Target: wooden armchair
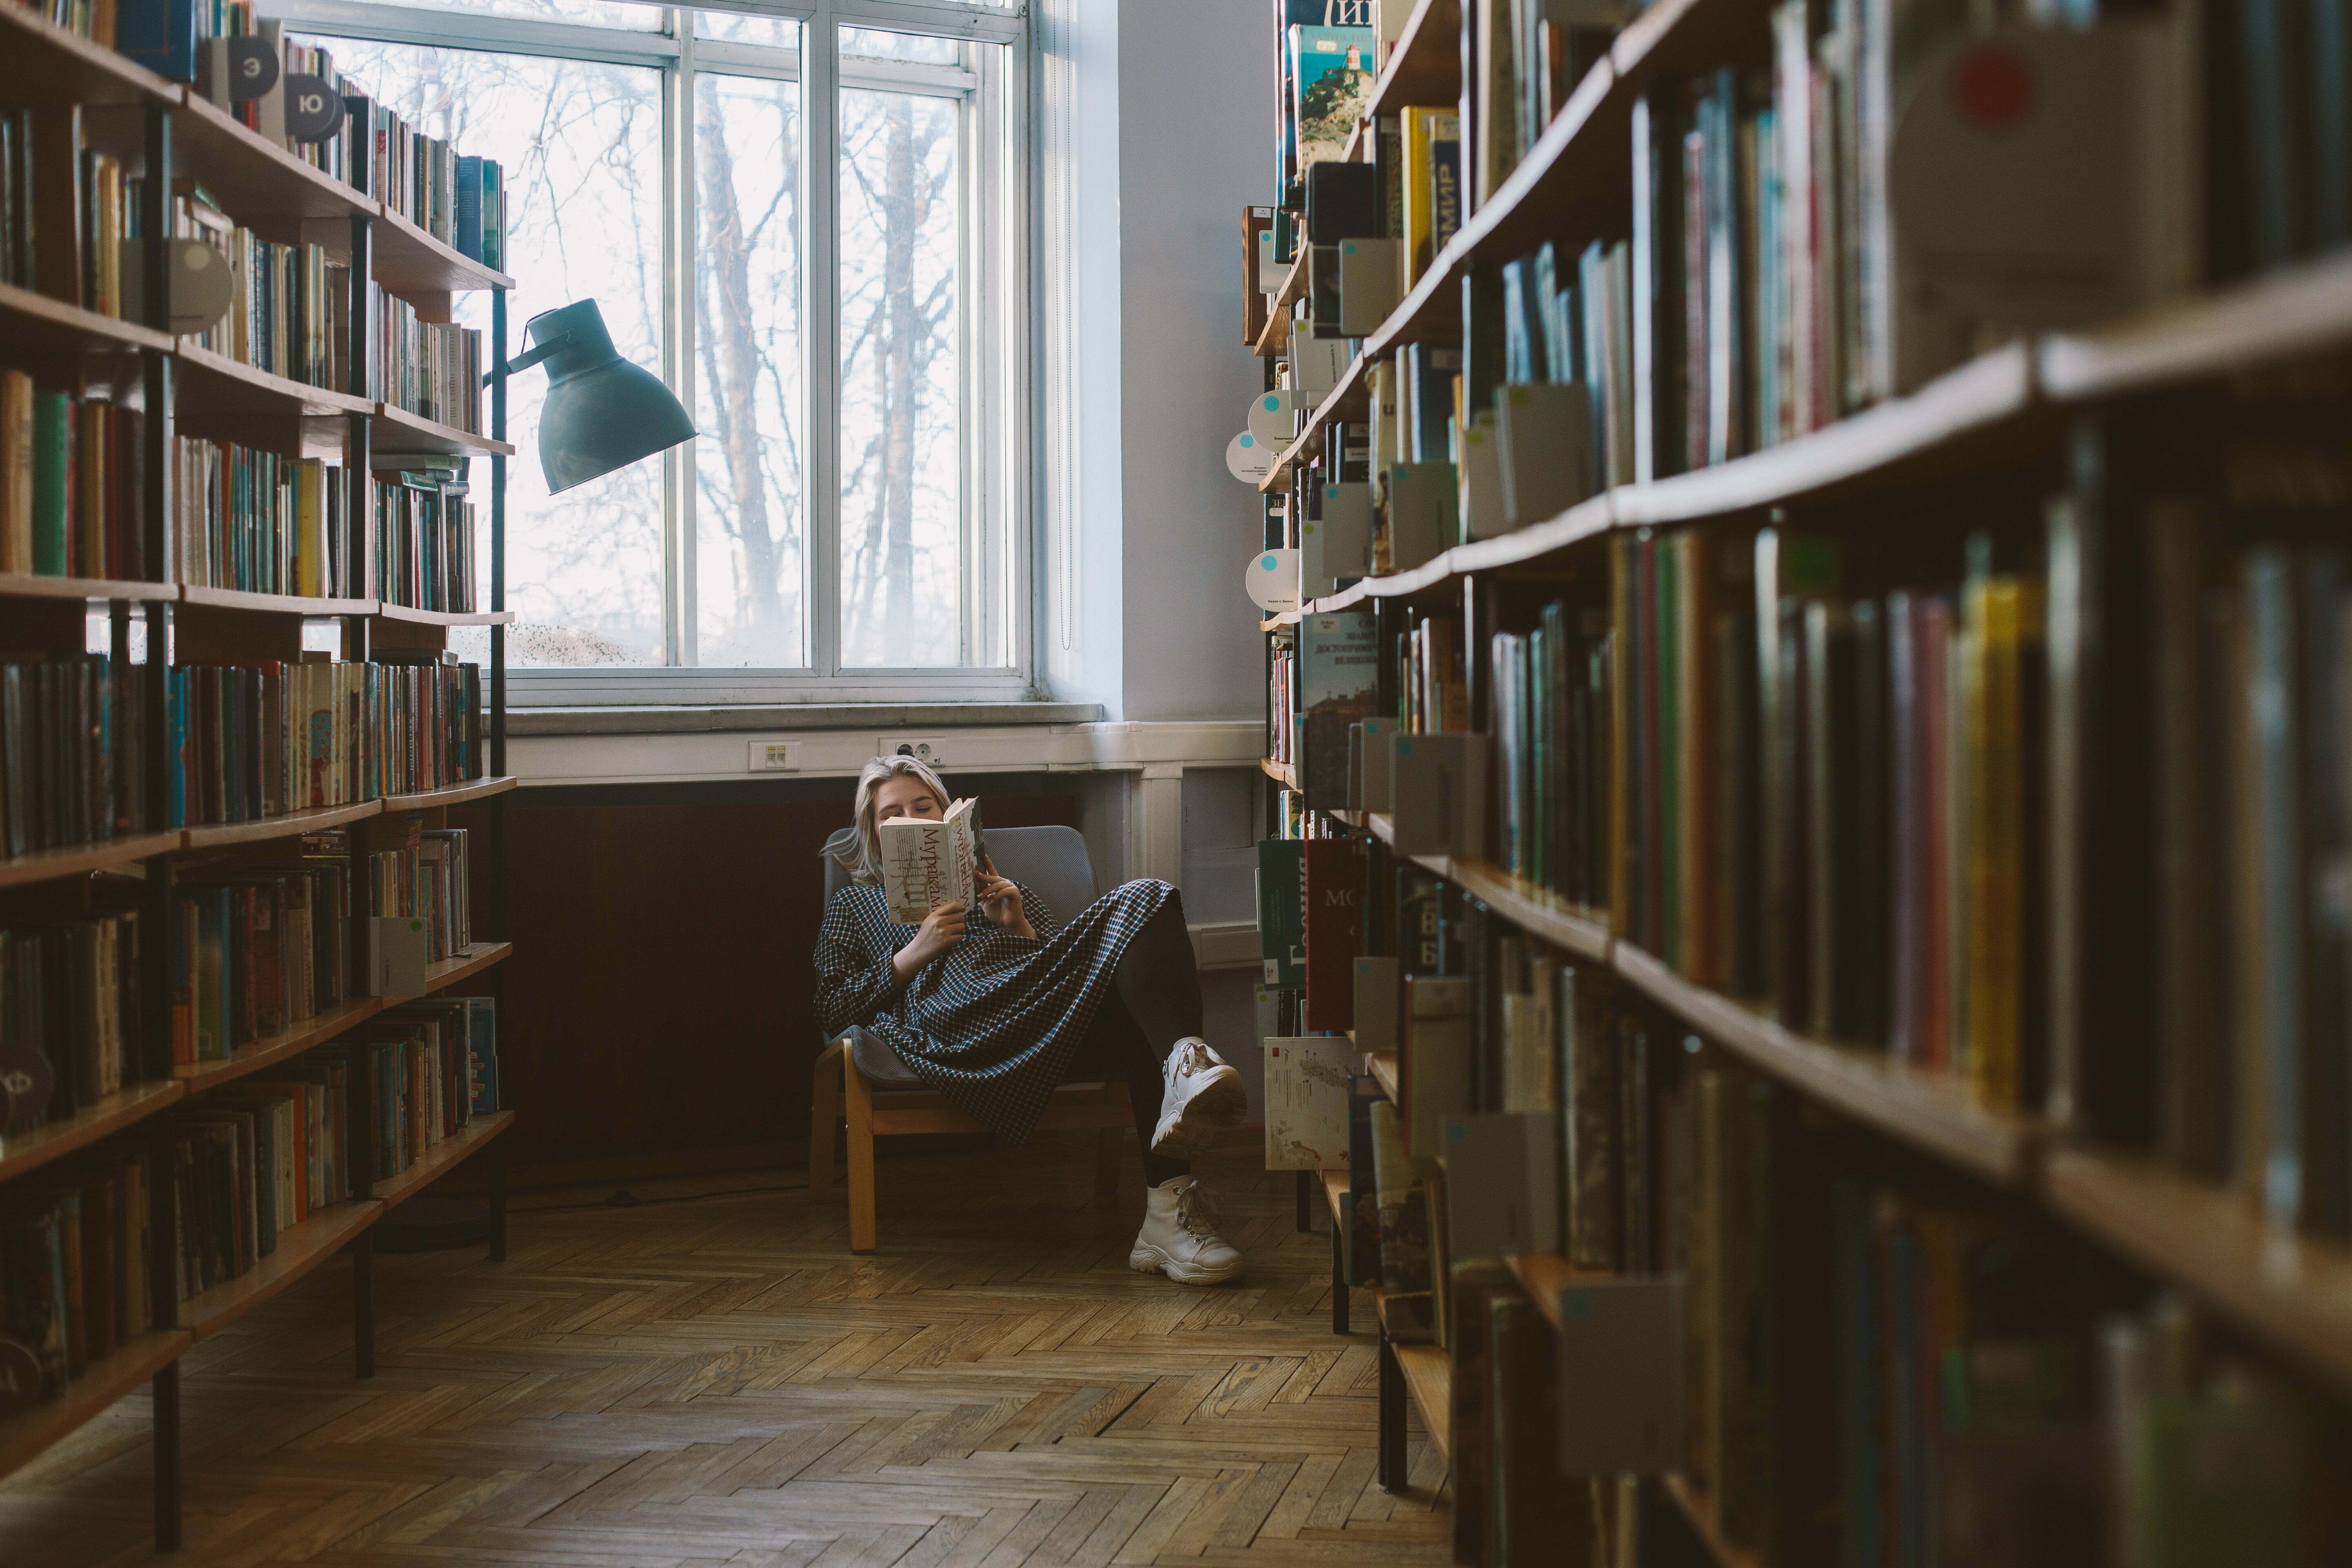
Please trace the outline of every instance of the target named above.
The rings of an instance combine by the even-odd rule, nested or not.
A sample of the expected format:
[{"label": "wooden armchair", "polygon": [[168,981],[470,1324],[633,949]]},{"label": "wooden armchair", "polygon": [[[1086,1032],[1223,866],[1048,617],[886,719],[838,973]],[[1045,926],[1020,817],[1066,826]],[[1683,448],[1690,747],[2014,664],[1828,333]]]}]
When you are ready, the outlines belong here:
[{"label": "wooden armchair", "polygon": [[[920,1082],[886,1042],[869,1031],[854,1026],[826,1045],[816,1060],[814,1076],[809,1185],[813,1196],[831,1187],[837,1127],[845,1124],[851,1248],[859,1254],[876,1250],[877,1231],[873,1145],[877,1138],[944,1132],[985,1132],[985,1129]],[[1059,920],[1072,919],[1097,896],[1085,839],[1073,827],[1049,826],[988,830],[987,850],[999,873],[1030,888]],[[1129,1093],[1124,1083],[1064,1084],[1037,1123],[1040,1130],[1091,1129],[1097,1133],[1097,1191],[1115,1191],[1125,1131],[1133,1125]],[[824,856],[824,900],[847,882],[847,873],[835,858]]]}]

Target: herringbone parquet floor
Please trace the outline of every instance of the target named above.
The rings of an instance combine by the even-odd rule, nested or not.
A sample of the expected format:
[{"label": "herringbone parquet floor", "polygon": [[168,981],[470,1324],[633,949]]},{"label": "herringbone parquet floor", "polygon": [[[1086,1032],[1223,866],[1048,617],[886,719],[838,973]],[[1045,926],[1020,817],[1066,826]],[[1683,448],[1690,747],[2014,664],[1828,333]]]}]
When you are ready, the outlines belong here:
[{"label": "herringbone parquet floor", "polygon": [[[1197,1290],[1125,1268],[1141,1201],[1133,1154],[1118,1196],[1097,1198],[1087,1149],[1045,1140],[1024,1154],[884,1161],[881,1252],[864,1259],[847,1253],[844,1205],[772,1187],[777,1175],[632,1184],[641,1207],[601,1207],[605,1188],[519,1196],[507,1265],[490,1266],[476,1251],[378,1258],[379,1371],[366,1383],[350,1377],[349,1270],[336,1262],[193,1352],[185,1363],[186,1564],[304,1562],[353,1568],[442,1563],[632,1568],[706,1564],[1012,1568],[1018,1564],[1439,1564],[1447,1560],[1443,1460],[1412,1426],[1412,1489],[1392,1498],[1374,1482],[1376,1354],[1369,1333],[1328,1334],[1328,1236],[1294,1233],[1291,1183],[1238,1147],[1202,1162],[1226,1234],[1253,1261],[1238,1287]],[[149,1417],[143,1394],[123,1404],[0,1488],[0,1562],[13,1568],[119,1563],[149,1558]]]}]

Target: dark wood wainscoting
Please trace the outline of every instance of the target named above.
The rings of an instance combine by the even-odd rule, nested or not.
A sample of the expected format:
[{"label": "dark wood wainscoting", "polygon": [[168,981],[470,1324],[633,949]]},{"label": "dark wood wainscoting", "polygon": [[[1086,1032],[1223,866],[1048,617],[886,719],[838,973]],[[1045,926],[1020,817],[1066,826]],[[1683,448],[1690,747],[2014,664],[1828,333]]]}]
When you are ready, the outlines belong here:
[{"label": "dark wood wainscoting", "polygon": [[[805,1156],[811,1065],[822,1042],[814,1011],[812,954],[822,914],[820,847],[848,818],[849,780],[730,784],[523,790],[503,797],[505,848],[514,899],[505,932],[517,948],[500,980],[499,1045],[507,1102],[520,1109],[509,1157],[524,1168],[687,1169],[733,1152]],[[1078,805],[1067,778],[1024,775],[992,780],[982,798],[984,822],[998,826],[1078,823]],[[453,811],[451,823],[491,834],[490,806]]]}]

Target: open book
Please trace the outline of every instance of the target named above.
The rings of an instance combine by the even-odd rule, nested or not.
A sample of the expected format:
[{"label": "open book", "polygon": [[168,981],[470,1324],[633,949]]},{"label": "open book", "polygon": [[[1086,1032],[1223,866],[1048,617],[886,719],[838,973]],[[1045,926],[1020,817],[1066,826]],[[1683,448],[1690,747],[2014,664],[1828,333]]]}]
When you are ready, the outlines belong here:
[{"label": "open book", "polygon": [[959,901],[970,909],[974,902],[976,879],[984,854],[977,801],[965,799],[953,802],[941,820],[896,816],[878,825],[883,886],[895,921],[909,924],[920,922],[936,904]]}]

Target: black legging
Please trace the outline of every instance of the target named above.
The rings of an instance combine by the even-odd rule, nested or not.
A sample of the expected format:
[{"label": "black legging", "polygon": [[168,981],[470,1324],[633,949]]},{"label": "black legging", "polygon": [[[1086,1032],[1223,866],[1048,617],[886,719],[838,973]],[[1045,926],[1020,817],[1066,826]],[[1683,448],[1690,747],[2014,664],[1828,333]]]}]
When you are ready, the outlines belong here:
[{"label": "black legging", "polygon": [[1154,1186],[1191,1170],[1188,1162],[1153,1153],[1150,1143],[1161,1111],[1164,1062],[1179,1039],[1202,1034],[1202,1006],[1193,952],[1179,895],[1172,894],[1130,941],[1114,972],[1116,993],[1099,1007],[1066,1076],[1068,1081],[1127,1081],[1147,1184]]}]

